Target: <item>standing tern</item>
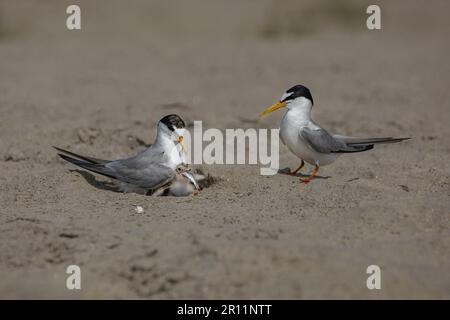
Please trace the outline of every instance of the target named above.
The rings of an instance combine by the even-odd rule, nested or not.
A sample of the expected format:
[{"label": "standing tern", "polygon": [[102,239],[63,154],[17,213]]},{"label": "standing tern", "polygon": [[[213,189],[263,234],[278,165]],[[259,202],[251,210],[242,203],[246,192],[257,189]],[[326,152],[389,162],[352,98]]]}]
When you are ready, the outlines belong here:
[{"label": "standing tern", "polygon": [[[178,115],[172,114],[164,117],[158,122],[156,139],[152,145],[141,153],[131,157],[112,161],[83,156],[57,147],[53,147],[59,151],[58,155],[63,159],[82,168],[111,178],[119,182],[119,190],[123,192],[133,192],[147,194],[152,194],[157,190],[171,185],[174,181],[178,180],[183,176],[190,182],[193,178],[187,169],[179,169],[185,165],[185,148],[184,143],[185,123]],[[195,189],[199,186],[195,184]]]},{"label": "standing tern", "polygon": [[282,141],[290,151],[300,158],[301,162],[300,166],[292,172],[287,173],[295,176],[299,170],[303,167],[306,162],[314,166],[310,176],[300,181],[308,184],[318,173],[320,166],[324,166],[333,163],[342,153],[352,153],[361,152],[373,149],[375,144],[399,142],[410,138],[394,138],[390,137],[382,138],[361,138],[330,134],[311,119],[311,112],[313,105],[313,98],[309,89],[302,85],[296,85],[285,92],[281,97],[280,101],[263,111],[260,116],[268,114],[278,109],[285,107],[288,109],[281,122],[280,129],[280,136]]}]

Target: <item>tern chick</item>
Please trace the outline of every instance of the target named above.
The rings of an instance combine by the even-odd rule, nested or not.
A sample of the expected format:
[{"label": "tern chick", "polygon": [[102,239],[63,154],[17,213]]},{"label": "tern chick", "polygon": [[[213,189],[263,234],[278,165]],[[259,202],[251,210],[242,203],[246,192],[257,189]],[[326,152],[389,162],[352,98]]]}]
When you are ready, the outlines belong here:
[{"label": "tern chick", "polygon": [[191,169],[184,165],[180,165],[176,170],[177,172],[176,177],[169,185],[162,187],[154,192],[152,195],[157,196],[171,196],[182,197],[187,196],[192,194],[196,195],[201,189],[197,181],[203,180],[204,176],[192,173]]}]

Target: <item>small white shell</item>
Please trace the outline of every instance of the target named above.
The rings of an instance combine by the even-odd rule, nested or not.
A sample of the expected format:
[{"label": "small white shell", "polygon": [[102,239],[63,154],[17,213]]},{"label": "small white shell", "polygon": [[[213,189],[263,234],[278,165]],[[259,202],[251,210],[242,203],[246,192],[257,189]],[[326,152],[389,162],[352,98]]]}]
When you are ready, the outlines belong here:
[{"label": "small white shell", "polygon": [[135,208],[135,212],[139,214],[142,214],[144,211],[143,207],[139,206],[136,206]]}]

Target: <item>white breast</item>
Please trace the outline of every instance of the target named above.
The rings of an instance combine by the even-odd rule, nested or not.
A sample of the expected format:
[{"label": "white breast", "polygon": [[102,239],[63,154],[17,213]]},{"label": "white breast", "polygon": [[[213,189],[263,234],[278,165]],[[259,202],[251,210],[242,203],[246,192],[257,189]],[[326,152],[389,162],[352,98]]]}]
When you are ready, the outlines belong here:
[{"label": "white breast", "polygon": [[176,168],[177,166],[181,164],[185,164],[186,162],[184,153],[180,144],[172,144],[174,145],[170,147],[169,156],[169,162],[172,168]]},{"label": "white breast", "polygon": [[322,166],[329,164],[336,160],[337,154],[326,154],[315,151],[300,135],[300,131],[302,127],[308,127],[311,129],[317,129],[316,125],[309,118],[295,110],[288,110],[282,120],[280,127],[280,135],[283,142],[291,152],[301,159],[312,165],[318,164]]}]

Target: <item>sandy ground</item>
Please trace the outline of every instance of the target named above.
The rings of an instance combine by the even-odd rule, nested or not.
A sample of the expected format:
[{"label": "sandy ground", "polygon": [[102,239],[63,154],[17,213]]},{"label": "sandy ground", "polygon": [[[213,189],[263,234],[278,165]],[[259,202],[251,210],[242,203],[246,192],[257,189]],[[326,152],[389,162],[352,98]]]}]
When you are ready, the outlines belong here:
[{"label": "sandy ground", "polygon": [[[82,7],[82,31],[65,30],[66,8],[72,1],[0,1],[0,298],[450,298],[449,175],[450,171],[449,84],[449,1],[382,1],[382,31],[368,31],[365,25],[367,3],[323,1],[205,1],[77,1]],[[108,158],[127,156],[142,150],[141,140],[150,143],[155,136],[154,124],[165,114],[178,113],[189,122],[202,119],[205,128],[277,128],[283,112],[259,120],[258,113],[277,99],[286,88],[298,83],[309,86],[315,98],[314,119],[331,131],[362,136],[411,136],[413,140],[395,145],[380,146],[367,153],[342,156],[336,163],[321,170],[321,178],[308,185],[300,184],[298,178],[279,175],[271,177],[259,176],[259,166],[233,165],[202,166],[217,181],[196,197],[176,198],[121,194],[108,189],[103,178],[85,173],[58,159],[51,145],[56,145],[87,155]],[[82,267],[82,291],[67,291],[65,268],[72,263]],[[382,290],[366,289],[366,266],[376,264],[382,268]],[[281,166],[296,166],[298,160],[281,146]],[[136,215],[133,206],[141,205],[146,212]]]}]

